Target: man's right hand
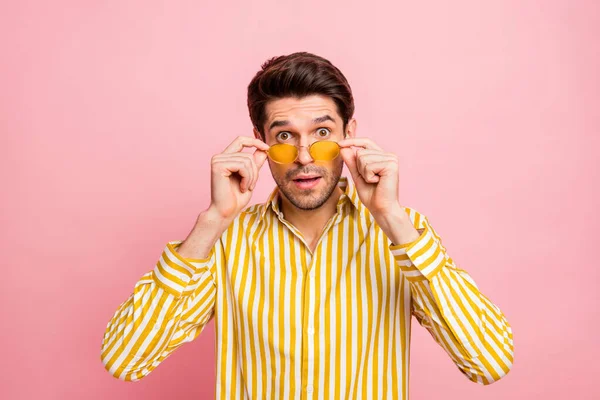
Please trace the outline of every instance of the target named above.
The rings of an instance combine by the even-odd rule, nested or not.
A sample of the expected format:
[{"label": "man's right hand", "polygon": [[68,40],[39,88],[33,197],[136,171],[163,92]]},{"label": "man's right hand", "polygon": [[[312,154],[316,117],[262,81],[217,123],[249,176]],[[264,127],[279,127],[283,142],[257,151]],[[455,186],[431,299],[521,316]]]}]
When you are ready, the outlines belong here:
[{"label": "man's right hand", "polygon": [[[256,138],[243,136],[239,136],[221,153],[213,156],[211,160],[211,203],[208,209],[226,221],[231,221],[246,207],[250,200],[258,178],[260,169],[266,160],[269,147],[266,143]],[[246,147],[253,147],[257,150],[252,154],[241,151]]]}]

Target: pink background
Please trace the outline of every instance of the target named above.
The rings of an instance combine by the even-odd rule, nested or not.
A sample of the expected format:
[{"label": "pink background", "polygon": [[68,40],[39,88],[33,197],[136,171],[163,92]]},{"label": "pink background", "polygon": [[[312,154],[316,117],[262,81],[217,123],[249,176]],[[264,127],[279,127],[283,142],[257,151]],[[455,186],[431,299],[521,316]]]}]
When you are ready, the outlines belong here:
[{"label": "pink background", "polygon": [[[100,361],[100,346],[106,324],[141,275],[153,267],[167,241],[185,238],[197,214],[209,205],[209,159],[239,135],[252,135],[245,99],[248,81],[268,57],[305,50],[327,57],[345,73],[355,93],[359,134],[400,155],[401,202],[427,214],[457,264],[471,273],[482,291],[502,309],[515,330],[515,365],[506,378],[485,388],[468,381],[416,320],[412,329],[411,399],[599,399],[598,291],[598,160],[600,117],[600,7],[598,1],[394,2],[242,2],[217,6],[194,1],[63,1],[5,1],[0,7],[0,110],[2,201],[1,213],[2,275],[0,282],[3,360],[0,366],[0,397],[4,399],[204,399],[214,395],[214,323],[140,382],[127,384],[108,375]],[[263,202],[275,183],[265,166],[252,203]]]}]

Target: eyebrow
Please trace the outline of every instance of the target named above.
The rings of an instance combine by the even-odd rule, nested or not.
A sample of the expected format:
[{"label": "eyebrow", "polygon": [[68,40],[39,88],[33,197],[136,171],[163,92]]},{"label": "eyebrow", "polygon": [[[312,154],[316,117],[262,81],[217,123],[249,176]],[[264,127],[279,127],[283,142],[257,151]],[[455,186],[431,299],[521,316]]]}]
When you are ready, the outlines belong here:
[{"label": "eyebrow", "polygon": [[[273,121],[270,125],[269,127],[269,131],[273,129],[274,128],[279,127],[286,126],[290,124],[290,120],[280,120],[278,121]],[[335,121],[332,117],[328,115],[323,115],[325,116],[318,117],[312,120],[312,124],[317,124],[322,123],[326,121],[330,121],[335,123]]]}]

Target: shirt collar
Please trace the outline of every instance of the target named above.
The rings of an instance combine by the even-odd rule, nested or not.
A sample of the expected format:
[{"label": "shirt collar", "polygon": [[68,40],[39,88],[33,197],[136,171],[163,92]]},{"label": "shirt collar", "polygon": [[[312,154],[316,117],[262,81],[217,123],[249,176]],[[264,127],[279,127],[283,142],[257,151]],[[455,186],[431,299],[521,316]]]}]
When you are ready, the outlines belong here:
[{"label": "shirt collar", "polygon": [[[338,201],[337,207],[339,212],[346,202],[354,206],[358,211],[362,211],[363,206],[359,198],[353,181],[342,175],[339,180],[338,185],[343,191],[343,192]],[[279,188],[276,186],[269,196],[266,202],[261,205],[260,212],[260,217],[262,220],[270,207],[277,215],[281,215],[281,211],[279,208]]]}]

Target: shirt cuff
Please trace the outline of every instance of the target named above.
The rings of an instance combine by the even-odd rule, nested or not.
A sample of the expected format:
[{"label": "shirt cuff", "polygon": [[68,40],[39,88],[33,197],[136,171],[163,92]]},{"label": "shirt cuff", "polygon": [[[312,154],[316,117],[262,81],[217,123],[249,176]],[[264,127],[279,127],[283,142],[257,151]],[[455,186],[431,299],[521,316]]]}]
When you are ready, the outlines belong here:
[{"label": "shirt cuff", "polygon": [[426,224],[420,236],[414,241],[406,244],[390,245],[390,249],[394,257],[395,261],[409,281],[431,280],[442,268],[446,262],[446,255],[440,244],[433,235],[427,224]]},{"label": "shirt cuff", "polygon": [[176,250],[183,241],[178,240],[168,242],[163,251],[153,271],[152,276],[157,285],[175,296],[180,296],[196,272],[201,269],[206,269],[210,272],[212,272],[210,268],[212,263],[214,252],[214,248],[212,248],[208,256],[202,259],[183,258]]}]

